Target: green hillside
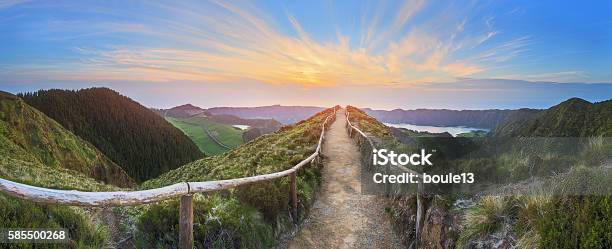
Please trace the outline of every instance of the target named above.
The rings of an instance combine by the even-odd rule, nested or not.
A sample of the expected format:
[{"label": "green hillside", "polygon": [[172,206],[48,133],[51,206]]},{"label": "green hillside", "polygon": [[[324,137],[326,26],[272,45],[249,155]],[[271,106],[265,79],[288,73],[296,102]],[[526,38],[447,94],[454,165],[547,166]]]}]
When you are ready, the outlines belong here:
[{"label": "green hillside", "polygon": [[520,136],[524,137],[528,136],[545,137],[582,137],[603,135],[608,136],[612,135],[612,100],[596,103],[591,103],[582,99],[576,98],[572,98],[539,113],[535,115],[512,120],[497,127],[491,132],[491,136]]},{"label": "green hillside", "polygon": [[141,185],[147,188],[162,186],[182,181],[203,181],[215,179],[227,179],[276,172],[291,167],[313,153],[320,134],[320,125],[329,113],[331,109],[317,114],[308,120],[302,121],[292,126],[286,126],[274,133],[266,135],[234,149],[225,154],[208,157],[192,162],[148,181]]},{"label": "green hillside", "polygon": [[205,128],[222,143],[230,148],[234,148],[243,144],[242,131],[230,125],[213,122],[206,117],[200,117],[199,116],[181,119],[170,117],[166,117],[166,120],[185,133],[198,147],[205,155],[215,155],[223,153],[229,150],[217,144],[205,131]]},{"label": "green hillside", "polygon": [[131,186],[135,183],[122,169],[101,153],[94,147],[65,129],[56,122],[30,106],[16,96],[0,91],[0,166],[0,177],[37,185],[53,186],[62,182],[75,187],[92,181],[79,182],[84,178],[90,177],[99,181],[120,186]]},{"label": "green hillside", "polygon": [[518,112],[522,113],[527,112],[537,113],[540,110],[530,109],[508,110],[493,109],[483,110],[459,110],[437,109],[425,109],[405,110],[401,109],[387,110],[375,110],[363,107],[363,111],[382,122],[387,123],[404,123],[416,125],[437,126],[461,126],[481,128],[491,129],[498,125],[507,121],[509,117],[516,116]]},{"label": "green hillside", "polygon": [[[103,184],[103,182],[120,186],[132,186],[134,183],[121,168],[108,159],[94,147],[65,129],[56,122],[28,105],[18,97],[4,92],[0,92],[0,178],[38,186],[59,189],[73,189],[87,191],[110,191],[120,189],[115,186]],[[81,208],[55,205],[40,204],[0,194],[0,228],[67,228],[71,240],[69,244],[50,244],[28,247],[23,244],[3,244],[2,248],[103,248],[109,235],[104,227],[93,222],[91,215]]]},{"label": "green hillside", "polygon": [[[289,179],[285,178],[254,184],[210,195],[196,195],[194,231],[207,231],[195,234],[196,247],[231,248],[266,248],[275,244],[276,236],[292,226],[288,216],[288,200]],[[237,178],[281,171],[290,168],[314,152],[321,130],[321,125],[327,116],[334,112],[331,108],[293,126],[287,126],[274,133],[263,136],[223,154],[209,157],[192,162],[141,184],[143,188],[153,188],[183,181],[202,181]],[[178,223],[177,201],[172,201],[147,209],[142,215],[137,226],[140,228],[136,238],[142,247],[152,248],[157,247],[171,247],[177,243],[177,232],[170,230],[173,225]],[[320,180],[320,165],[308,165],[298,173],[298,184],[301,211],[307,209],[313,201],[314,191]],[[156,239],[155,234],[162,236],[162,240]],[[204,222],[204,220],[210,221],[212,216],[215,222]],[[304,215],[303,211],[299,214]]]},{"label": "green hillside", "polygon": [[55,120],[70,131],[94,145],[114,162],[121,166],[131,177],[138,181],[142,181],[152,178],[186,163],[193,161],[203,156],[194,143],[178,129],[173,126],[152,111],[127,97],[107,88],[91,88],[74,91],[68,90],[43,90],[33,93],[22,94],[21,97],[28,103]]},{"label": "green hillside", "polygon": [[[281,128],[282,124],[273,119],[261,119],[259,118],[247,119],[232,115],[222,114],[213,115],[198,107],[190,104],[186,104],[168,109],[151,109],[156,113],[181,130],[190,137],[202,152],[208,155],[218,155],[260,136],[266,134],[274,132]],[[249,127],[245,130],[238,129],[233,125],[244,125]]]},{"label": "green hillside", "polygon": [[376,119],[370,116],[365,112],[358,108],[351,106],[347,106],[347,111],[349,114],[349,119],[353,125],[358,127],[362,131],[368,135],[373,137],[380,138],[391,138],[391,129],[387,126],[380,122]]},{"label": "green hillside", "polygon": [[[451,162],[466,172],[474,172],[479,175],[494,174],[481,180],[491,180],[495,177],[505,179],[520,179],[517,183],[505,186],[513,194],[500,196],[483,194],[474,196],[424,193],[424,211],[422,244],[434,247],[441,245],[459,248],[486,248],[503,245],[509,248],[610,248],[612,241],[610,235],[612,216],[612,199],[607,195],[589,195],[577,196],[575,190],[602,189],[610,191],[609,169],[601,167],[601,160],[592,159],[611,156],[609,140],[599,137],[592,137],[571,146],[578,152],[568,156],[555,151],[549,151],[545,154],[535,155],[526,154],[531,149],[520,146],[504,148],[501,155],[464,158]],[[609,120],[612,116],[609,111],[610,101],[593,104],[576,99],[571,99],[545,111],[535,119],[517,118],[510,127],[522,136],[568,136],[608,134],[612,131]],[[407,247],[414,239],[416,195],[400,195],[390,198],[388,209]],[[396,142],[389,134],[387,127],[358,109],[349,107],[352,122],[356,124],[377,143],[384,143],[384,148],[396,151],[405,150],[405,144]],[[471,145],[480,146],[486,150],[489,145],[499,148],[500,144],[487,144],[497,138],[488,137],[480,139],[453,138],[439,139],[445,144],[430,144],[441,154],[452,141],[472,141]],[[475,203],[464,207],[455,205],[466,200]],[[454,231],[441,236],[435,231]],[[413,133],[412,142],[423,134]],[[525,178],[536,179],[532,183]],[[445,162],[436,162],[437,167]],[[523,137],[517,141],[526,141]],[[461,143],[459,149],[466,145]]]}]

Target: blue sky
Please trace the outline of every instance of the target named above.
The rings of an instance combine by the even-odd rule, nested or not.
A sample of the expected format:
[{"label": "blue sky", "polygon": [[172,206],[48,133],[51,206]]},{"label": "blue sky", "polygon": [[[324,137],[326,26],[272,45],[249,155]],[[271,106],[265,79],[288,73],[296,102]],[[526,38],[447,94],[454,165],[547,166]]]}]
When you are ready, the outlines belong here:
[{"label": "blue sky", "polygon": [[203,106],[250,106],[272,104],[332,105],[336,103],[381,108],[441,108],[462,109],[548,107],[568,97],[581,97],[593,102],[612,98],[612,14],[612,2],[600,1],[588,4],[575,1],[302,1],[42,1],[0,0],[0,90],[18,92],[52,88],[75,89],[94,86],[109,86],[149,106],[166,107],[189,102]]}]

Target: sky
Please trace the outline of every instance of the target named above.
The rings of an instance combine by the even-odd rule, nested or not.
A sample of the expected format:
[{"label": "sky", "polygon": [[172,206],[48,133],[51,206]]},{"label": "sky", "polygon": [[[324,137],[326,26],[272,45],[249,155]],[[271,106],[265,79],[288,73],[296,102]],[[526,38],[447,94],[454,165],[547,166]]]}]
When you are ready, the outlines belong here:
[{"label": "sky", "polygon": [[301,105],[329,106],[343,104],[384,109],[404,108],[499,109],[528,107],[546,108],[571,97],[580,97],[593,102],[612,99],[612,1],[598,1],[586,3],[578,1],[440,1],[418,0],[396,1],[122,1],[52,1],[0,0],[0,89],[14,93],[53,88],[76,89],[91,87],[110,87],[148,106],[165,108],[186,103],[207,107],[218,106]]}]

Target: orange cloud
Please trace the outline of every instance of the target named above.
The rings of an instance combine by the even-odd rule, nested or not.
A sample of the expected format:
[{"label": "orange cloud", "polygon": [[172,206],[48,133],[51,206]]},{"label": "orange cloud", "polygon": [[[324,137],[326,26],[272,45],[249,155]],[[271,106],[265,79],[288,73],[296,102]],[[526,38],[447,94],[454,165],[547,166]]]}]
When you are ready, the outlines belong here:
[{"label": "orange cloud", "polygon": [[359,46],[355,46],[349,37],[339,34],[337,41],[322,42],[313,39],[297,19],[289,15],[288,20],[297,35],[290,35],[280,31],[275,25],[255,8],[245,3],[241,7],[222,1],[214,1],[204,9],[180,3],[155,5],[170,15],[180,17],[182,21],[162,19],[153,26],[142,24],[107,24],[90,27],[117,31],[128,35],[139,34],[153,39],[172,40],[188,45],[172,47],[151,47],[125,46],[108,49],[78,49],[86,58],[70,72],[55,71],[56,76],[63,79],[104,80],[173,81],[203,81],[226,82],[250,80],[276,84],[294,84],[306,86],[331,86],[345,84],[388,84],[425,82],[433,80],[445,80],[472,75],[487,70],[482,61],[501,60],[522,48],[522,40],[513,41],[500,45],[506,53],[502,56],[493,50],[466,58],[458,57],[458,51],[483,44],[497,33],[489,22],[482,26],[487,28],[475,36],[461,35],[467,22],[465,16],[439,16],[442,21],[455,20],[451,29],[435,29],[436,19],[405,32],[405,27],[428,3],[423,0],[408,1],[397,11],[388,28],[378,27],[378,20],[382,14],[379,10],[371,19],[362,21],[372,23],[364,26]]}]

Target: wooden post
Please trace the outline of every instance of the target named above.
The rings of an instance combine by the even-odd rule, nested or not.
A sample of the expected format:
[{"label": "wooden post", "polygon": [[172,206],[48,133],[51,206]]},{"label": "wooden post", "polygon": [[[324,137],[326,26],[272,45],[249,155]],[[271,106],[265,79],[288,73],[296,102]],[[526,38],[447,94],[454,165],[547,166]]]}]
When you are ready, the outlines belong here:
[{"label": "wooden post", "polygon": [[423,207],[421,197],[420,195],[422,190],[422,178],[418,181],[417,188],[417,209],[415,234],[415,238],[416,244],[415,242],[416,247],[414,248],[418,248],[420,247],[421,239],[421,228],[422,224],[421,223],[423,216]]},{"label": "wooden post", "polygon": [[179,216],[179,249],[192,249],[194,244],[193,233],[193,195],[184,195],[181,196]]},{"label": "wooden post", "polygon": [[[388,197],[390,196],[391,192],[391,183],[387,182],[386,182],[384,186],[385,190],[385,196]],[[387,166],[385,168],[385,173],[386,175],[390,175],[390,166],[388,163]]]},{"label": "wooden post", "polygon": [[297,181],[296,172],[294,172],[290,174],[290,179],[291,184],[290,188],[291,194],[292,214],[295,223],[298,223],[299,220],[298,217],[297,188]]}]

